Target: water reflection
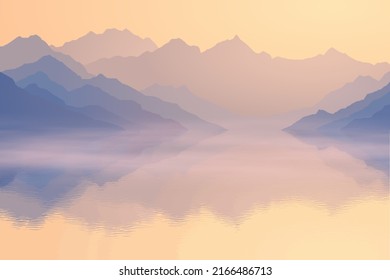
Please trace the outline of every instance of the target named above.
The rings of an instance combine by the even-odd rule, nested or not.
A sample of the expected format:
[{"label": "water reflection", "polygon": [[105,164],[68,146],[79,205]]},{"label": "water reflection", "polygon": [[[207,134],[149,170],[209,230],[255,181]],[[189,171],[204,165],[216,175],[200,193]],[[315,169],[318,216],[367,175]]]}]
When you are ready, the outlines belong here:
[{"label": "water reflection", "polygon": [[[148,149],[140,144],[137,149],[125,153],[119,149],[113,152],[110,145],[107,149],[102,148],[114,139],[82,151],[80,145],[73,142],[73,149],[67,148],[65,154],[57,147],[69,147],[69,143],[51,141],[51,145],[39,148],[37,156],[37,146],[17,150],[18,155],[10,155],[13,150],[8,150],[7,159],[22,157],[25,164],[2,170],[1,176],[2,188],[7,191],[7,198],[0,194],[2,208],[16,218],[25,218],[36,219],[54,207],[60,207],[66,201],[65,211],[87,223],[103,223],[113,227],[133,224],[134,217],[130,214],[135,206],[166,214],[173,219],[182,219],[204,206],[226,219],[237,219],[258,206],[265,207],[276,201],[296,199],[312,200],[330,207],[336,207],[352,199],[369,195],[387,195],[387,176],[378,170],[366,166],[365,161],[354,158],[351,150],[360,150],[352,145],[345,146],[346,153],[337,144],[335,149],[327,143],[320,142],[321,150],[305,145],[282,132],[260,128],[257,132],[244,129],[231,131],[179,149],[172,148],[178,143],[167,142],[156,145],[148,145]],[[9,192],[18,193],[23,199],[32,198],[40,202],[43,212],[33,211],[17,201],[10,203]],[[115,222],[117,215],[121,216],[120,223]],[[91,211],[98,206],[100,211]]]},{"label": "water reflection", "polygon": [[389,177],[390,163],[390,144],[389,146],[390,139],[388,135],[364,135],[364,137],[348,137],[348,135],[334,137],[330,137],[315,135],[302,135],[298,133],[288,132],[292,135],[305,143],[316,146],[319,149],[327,149],[333,147],[346,152],[355,158],[363,160],[367,166],[368,166],[381,171],[385,174],[387,178]]},{"label": "water reflection", "polygon": [[[132,136],[130,132],[120,133],[103,138],[95,138],[90,135],[53,135],[41,137],[31,137],[8,139],[0,143],[0,208],[16,219],[38,220],[45,217],[51,209],[74,199],[82,191],[82,187],[86,184],[94,184],[98,187],[108,182],[114,182],[123,176],[132,172],[147,162],[151,162],[167,156],[163,153],[156,154],[153,148],[170,143],[176,143],[172,139],[148,132],[145,134],[138,133]],[[173,154],[183,149],[179,142],[169,151]],[[40,205],[32,210],[30,203],[19,202],[18,199],[35,201],[34,205]]]},{"label": "water reflection", "polygon": [[[275,245],[283,238],[290,242],[301,242],[298,235],[302,235],[312,247],[315,241],[328,242],[333,238],[339,242],[346,241],[345,250],[350,249],[349,255],[342,251],[338,256],[353,256],[353,244],[372,237],[382,229],[389,234],[388,209],[388,176],[382,169],[368,164],[365,159],[338,145],[308,145],[297,138],[261,123],[255,123],[247,127],[234,127],[228,132],[209,138],[191,142],[186,139],[172,139],[140,149],[135,153],[118,149],[113,153],[111,147],[113,138],[90,149],[86,155],[68,148],[64,157],[52,152],[59,150],[45,146],[46,156],[35,157],[22,150],[24,165],[18,165],[17,155],[13,153],[12,167],[6,167],[2,160],[0,203],[4,218],[0,220],[10,233],[20,229],[23,233],[18,237],[24,242],[35,234],[41,238],[60,228],[71,231],[77,242],[93,242],[89,238],[98,238],[102,252],[77,252],[87,245],[69,244],[75,251],[57,255],[61,257],[78,258],[92,256],[96,258],[179,258],[215,257],[229,258],[230,254],[221,248],[224,243],[243,242],[247,251],[250,247],[247,238],[258,244],[257,250],[247,254],[239,248],[232,249],[231,258],[250,257],[283,258],[282,250],[284,246],[298,246],[297,243]],[[376,215],[370,230],[348,241],[346,234],[358,229],[362,224],[354,222],[363,211]],[[285,257],[307,257],[311,253],[319,258],[335,257],[323,247],[316,255],[309,247],[300,252],[296,247]],[[172,246],[168,249],[162,244],[156,245],[156,252],[142,251],[136,241],[146,246],[146,240],[159,239],[160,234]],[[120,238],[129,246],[134,246],[134,254],[119,251]],[[219,254],[213,254],[212,249],[200,252],[198,247],[201,240],[216,250],[220,248]],[[277,247],[274,256],[265,243],[257,240],[257,234]],[[365,256],[389,257],[382,248],[374,252],[367,252]],[[327,228],[333,237],[319,233]],[[387,242],[384,236],[376,241],[382,245]],[[183,248],[180,242],[184,237],[187,248]],[[32,169],[28,164],[35,163],[39,168]],[[291,236],[281,237],[287,230]],[[218,246],[211,246],[210,242],[217,242]],[[346,228],[336,228],[344,223]]]},{"label": "water reflection", "polygon": [[[114,233],[101,226],[89,227],[82,223],[60,214],[52,214],[38,229],[22,224],[15,224],[5,219],[0,219],[1,236],[0,243],[0,258],[15,259],[188,259],[373,259],[390,259],[389,242],[390,229],[389,216],[389,201],[369,198],[352,202],[336,212],[331,212],[324,207],[313,203],[300,201],[278,202],[264,209],[256,209],[238,224],[233,224],[220,219],[220,217],[205,209],[188,216],[184,221],[174,223],[162,213],[149,213],[144,221],[129,229]],[[132,208],[132,212],[144,212],[142,208]]]}]

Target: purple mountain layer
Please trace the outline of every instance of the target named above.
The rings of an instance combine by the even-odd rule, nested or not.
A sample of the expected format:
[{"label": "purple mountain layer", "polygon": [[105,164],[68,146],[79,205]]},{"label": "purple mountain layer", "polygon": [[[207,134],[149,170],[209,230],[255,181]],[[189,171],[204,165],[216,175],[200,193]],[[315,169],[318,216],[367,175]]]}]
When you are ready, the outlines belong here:
[{"label": "purple mountain layer", "polygon": [[193,94],[238,114],[262,116],[283,113],[305,107],[310,107],[320,101],[326,94],[351,82],[358,77],[367,75],[377,79],[381,78],[384,74],[390,71],[390,65],[386,63],[374,65],[357,61],[344,54],[332,49],[321,55],[306,59],[298,60],[279,58],[273,58],[265,53],[256,53],[237,37],[220,43],[208,50],[201,52],[198,47],[188,45],[180,39],[174,39],[153,52],[147,52],[137,57],[116,57],[108,59],[102,59],[86,66],[91,73],[102,73],[108,77],[117,78],[121,81],[138,89],[142,90],[155,84],[178,87],[186,86]]},{"label": "purple mountain layer", "polygon": [[157,47],[151,39],[147,38],[143,39],[133,34],[127,30],[120,31],[115,29],[107,29],[103,34],[98,34],[91,32],[75,40],[66,43],[60,47],[53,47],[54,50],[58,51],[71,56],[76,60],[84,64],[90,63],[105,58],[109,58],[119,56],[125,57],[132,56],[139,56],[141,53],[154,51]]}]

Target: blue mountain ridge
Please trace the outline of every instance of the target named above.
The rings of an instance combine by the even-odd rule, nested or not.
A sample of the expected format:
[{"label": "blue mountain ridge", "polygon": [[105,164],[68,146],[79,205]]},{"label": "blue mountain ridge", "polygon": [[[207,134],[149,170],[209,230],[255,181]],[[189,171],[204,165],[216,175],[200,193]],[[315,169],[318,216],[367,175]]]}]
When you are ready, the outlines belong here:
[{"label": "blue mountain ridge", "polygon": [[158,115],[144,110],[138,103],[128,100],[120,100],[112,96],[98,88],[90,85],[85,85],[70,92],[61,86],[50,80],[46,74],[42,72],[37,72],[31,76],[19,81],[19,85],[27,88],[34,84],[42,90],[49,91],[68,105],[71,106],[96,119],[104,119],[108,121],[114,121],[115,124],[123,126],[128,129],[129,128],[138,129],[150,126],[154,127],[158,126],[162,129],[173,131],[182,131],[186,130],[181,125],[174,121],[162,118]]},{"label": "blue mountain ridge", "polygon": [[326,148],[332,146],[337,148],[350,154],[354,157],[361,159],[368,165],[383,172],[389,177],[389,162],[390,108],[390,84],[377,91],[369,94],[362,100],[353,103],[345,108],[338,111],[333,114],[320,110],[315,114],[304,117],[289,127],[283,129],[292,135],[305,142],[316,146],[320,149]]},{"label": "blue mountain ridge", "polygon": [[379,111],[374,114],[370,117],[366,118],[356,119],[351,122],[342,129],[349,133],[361,133],[363,132],[369,134],[389,134],[390,130],[390,105],[387,105]]},{"label": "blue mountain ridge", "polygon": [[[50,91],[40,87],[35,83],[28,83],[24,88],[18,87],[11,78],[0,72],[0,134],[1,138],[0,147],[1,151],[23,152],[24,145],[32,140],[39,140],[38,146],[33,145],[32,153],[39,158],[41,153],[46,153],[45,144],[50,146],[49,155],[55,157],[56,153],[50,154],[52,149],[65,151],[71,155],[80,151],[89,161],[97,154],[103,153],[111,156],[101,156],[99,162],[91,164],[77,164],[77,155],[75,161],[69,162],[65,158],[65,165],[60,158],[58,165],[44,167],[36,165],[23,157],[14,159],[10,167],[0,166],[0,188],[7,187],[17,179],[15,192],[28,193],[35,196],[48,207],[55,204],[59,199],[64,197],[84,180],[88,180],[101,184],[120,177],[130,172],[144,162],[131,161],[145,150],[160,144],[167,139],[178,136],[187,130],[176,122],[162,118],[157,115],[144,110],[137,103],[130,101],[122,101],[114,98],[99,89],[92,86],[85,86],[70,92],[53,82],[43,73],[36,73],[34,77],[42,83],[46,81],[55,91]],[[81,106],[83,99],[92,100],[105,106],[107,101],[111,103],[115,110],[121,112],[133,121],[128,120],[109,111],[102,107],[94,105]],[[116,170],[104,169],[112,160],[111,155],[119,156],[120,160],[128,160],[130,164]],[[67,99],[74,101],[80,101],[80,107],[74,107],[66,103]],[[138,132],[141,127],[144,131],[138,136]],[[23,213],[29,216],[35,214],[29,213]],[[28,182],[25,184],[18,184],[18,182]],[[151,123],[154,127],[147,127]]]},{"label": "blue mountain ridge", "polygon": [[[365,98],[350,105],[332,114],[329,113],[323,110],[320,110],[315,114],[304,117],[285,129],[287,131],[293,132],[304,135],[316,134],[321,135],[336,136],[344,133],[344,128],[356,120],[367,118],[371,117],[383,109],[385,106],[390,105],[390,83],[380,90],[367,94]],[[373,121],[380,119],[374,118]],[[386,121],[390,122],[390,118]]]},{"label": "blue mountain ridge", "polygon": [[83,65],[76,61],[71,57],[60,52],[53,51],[46,42],[42,40],[38,35],[34,35],[27,38],[18,37],[9,43],[3,46],[0,46],[0,71],[4,71],[9,69],[13,69],[21,66],[27,63],[33,62],[45,56],[49,55],[54,57],[58,60],[62,62],[79,75],[85,78],[92,76],[86,70]]},{"label": "blue mountain ridge", "polygon": [[112,124],[92,119],[74,110],[68,106],[57,101],[52,98],[42,98],[42,96],[34,95],[29,94],[26,90],[19,88],[11,78],[0,72],[0,131],[15,131],[24,133],[49,132],[54,132],[64,130],[92,130],[117,131],[121,128]]},{"label": "blue mountain ridge", "polygon": [[[123,105],[119,105],[118,100],[137,103],[145,110],[165,118],[178,122],[188,129],[201,131],[213,134],[222,132],[224,129],[218,125],[210,123],[201,119],[197,116],[186,111],[181,108],[176,104],[167,102],[155,97],[145,95],[128,86],[121,83],[115,79],[109,79],[102,75],[97,76],[89,79],[83,79],[72,71],[61,62],[50,56],[46,56],[35,62],[27,64],[15,69],[6,71],[7,75],[11,76],[18,82],[22,80],[24,85],[27,85],[27,78],[30,83],[36,83],[45,89],[54,91],[57,95],[62,91],[60,98],[64,100],[66,91],[74,91],[80,94],[84,91],[94,95],[99,95],[102,99],[104,91],[106,102],[110,96],[112,102],[115,97],[115,102],[121,109]],[[85,96],[82,102],[82,106],[91,105],[99,105],[91,99]],[[46,81],[44,85],[38,81],[43,78],[39,72],[45,73],[51,82]],[[121,115],[112,107],[108,110],[118,115]],[[71,104],[81,106],[81,104],[75,104],[79,101],[73,101],[69,99],[65,102],[77,102]]]},{"label": "blue mountain ridge", "polygon": [[[135,128],[134,123],[120,117],[109,111],[108,111],[101,107],[94,105],[88,105],[84,107],[70,107],[73,111],[81,113],[93,119],[101,121],[108,122],[127,129],[131,128]],[[29,84],[23,88],[32,95],[40,97],[46,99],[51,100],[59,104],[66,104],[65,101],[51,93],[51,92],[45,89],[41,88],[35,84],[27,83]]]}]

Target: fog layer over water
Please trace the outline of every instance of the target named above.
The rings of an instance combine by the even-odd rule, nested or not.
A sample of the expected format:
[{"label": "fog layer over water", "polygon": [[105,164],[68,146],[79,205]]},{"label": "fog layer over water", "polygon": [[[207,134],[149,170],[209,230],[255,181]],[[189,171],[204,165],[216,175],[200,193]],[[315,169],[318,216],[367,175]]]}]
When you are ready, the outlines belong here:
[{"label": "fog layer over water", "polygon": [[[188,133],[177,138],[154,141],[153,135],[125,135],[119,133],[97,141],[84,135],[45,138],[38,137],[1,142],[0,164],[0,226],[5,235],[13,239],[2,238],[0,258],[229,258],[389,258],[389,192],[388,163],[388,145],[384,144],[368,148],[352,142],[338,145],[317,139],[309,141],[296,138],[280,130],[276,124],[268,121],[250,121],[232,125],[231,129],[218,135],[206,138]],[[379,167],[370,163],[370,157],[381,157]],[[39,251],[33,250],[38,242],[49,242],[40,243],[44,248]],[[29,249],[21,250],[20,244]]]}]

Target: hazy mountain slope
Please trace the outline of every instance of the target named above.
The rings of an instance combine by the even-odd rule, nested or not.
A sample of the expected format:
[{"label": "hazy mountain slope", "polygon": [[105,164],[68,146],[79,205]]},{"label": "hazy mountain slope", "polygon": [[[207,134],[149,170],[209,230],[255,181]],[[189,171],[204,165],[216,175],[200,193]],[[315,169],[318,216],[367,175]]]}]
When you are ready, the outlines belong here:
[{"label": "hazy mountain slope", "polygon": [[119,127],[106,123],[91,119],[84,115],[74,111],[66,105],[56,102],[52,100],[29,94],[28,92],[16,86],[13,80],[0,72],[0,130],[11,131],[17,131],[22,133],[43,131],[52,132],[56,132],[62,130],[97,130],[119,130]]},{"label": "hazy mountain slope", "polygon": [[[54,94],[62,99],[69,105],[82,109],[84,114],[96,119],[103,119],[105,118],[94,109],[95,112],[90,112],[91,108],[89,108],[89,112],[85,112],[85,107],[97,106],[111,113],[110,118],[104,120],[123,126],[120,119],[130,122],[132,126],[140,127],[145,126],[160,126],[160,130],[166,127],[167,130],[183,130],[183,126],[178,126],[177,122],[168,119],[164,119],[157,115],[145,110],[136,102],[129,100],[121,100],[114,97],[97,87],[90,85],[83,86],[70,92],[61,86],[56,84],[52,81],[43,72],[39,72],[18,82],[19,85],[24,86],[34,83],[41,87],[49,90]],[[190,114],[190,121],[183,120],[185,127],[189,126],[189,129],[197,129],[204,132],[213,133],[221,131],[221,128],[214,126],[208,126],[205,121],[196,122]],[[98,118],[92,114],[98,114]],[[116,115],[119,119],[115,120]]]},{"label": "hazy mountain slope", "polygon": [[90,63],[103,58],[109,58],[117,56],[127,57],[130,56],[138,56],[143,53],[149,51],[154,51],[157,47],[151,39],[147,38],[143,39],[133,34],[126,29],[121,31],[114,29],[107,29],[103,34],[98,34],[91,32],[75,40],[66,43],[60,47],[53,47],[53,49],[68,55],[80,62],[84,64]]},{"label": "hazy mountain slope", "polygon": [[15,69],[8,70],[3,73],[10,76],[16,81],[21,80],[38,72],[44,73],[54,82],[63,86],[69,90],[77,88],[83,85],[83,80],[63,63],[51,56],[45,56],[36,61],[31,63],[25,64]]},{"label": "hazy mountain slope", "polygon": [[154,85],[147,88],[142,91],[145,95],[152,96],[156,97],[168,102],[178,104],[181,108],[198,116],[205,120],[217,123],[221,123],[228,122],[233,118],[233,114],[222,108],[210,102],[195,95],[188,90],[185,86],[180,87],[164,86],[158,85]]},{"label": "hazy mountain slope", "polygon": [[[356,111],[354,106],[360,105],[360,102],[355,103],[345,109],[344,111],[340,110],[340,113],[336,112],[334,117],[332,121],[319,127],[318,130],[325,133],[333,133],[340,130],[350,123],[357,119],[368,118],[372,116],[376,113],[383,109],[385,106],[390,104],[390,85],[384,88],[387,92],[382,96],[370,102],[362,102],[364,107]],[[345,113],[341,116],[341,113]]]},{"label": "hazy mountain slope", "polygon": [[[50,80],[48,76],[41,72],[39,72],[18,82],[19,85],[31,88],[31,83],[40,87],[40,91],[44,89],[64,101],[66,104],[75,108],[79,111],[96,119],[104,120],[129,128],[129,126],[140,128],[160,126],[160,130],[165,127],[168,130],[184,131],[183,127],[174,121],[161,118],[159,115],[146,111],[138,104],[129,100],[120,100],[112,96],[98,88],[90,85],[82,86],[72,91],[68,91],[61,86]],[[43,93],[34,93],[35,95]]]},{"label": "hazy mountain slope", "polygon": [[236,37],[231,40],[225,41],[202,53],[197,47],[188,45],[180,39],[172,40],[153,52],[148,52],[136,57],[103,59],[87,65],[87,69],[92,73],[102,73],[109,77],[117,78],[121,81],[138,89],[142,90],[155,84],[178,87],[185,86],[193,93],[198,96],[231,111],[245,115],[255,115],[262,116],[283,113],[297,109],[312,106],[331,91],[341,87],[360,76],[368,75],[378,79],[390,70],[390,65],[385,63],[374,65],[357,61],[344,54],[332,49],[322,55],[300,60],[295,60],[280,58],[272,58],[264,53],[254,53],[240,38]]},{"label": "hazy mountain slope", "polygon": [[[81,87],[89,85],[100,88],[105,92],[119,99],[132,101],[138,103],[146,110],[153,113],[179,122],[187,128],[201,130],[214,133],[224,131],[221,127],[205,121],[193,114],[187,112],[175,104],[166,102],[155,97],[147,96],[130,87],[125,85],[114,79],[108,79],[102,75],[89,79],[82,79],[63,64],[52,57],[46,56],[33,63],[24,65],[16,69],[5,72],[17,81],[23,80],[30,76],[36,75],[40,72],[45,73],[50,80],[70,91],[74,90]],[[30,83],[35,83],[32,79]],[[87,105],[95,105],[93,104],[84,104]]]},{"label": "hazy mountain slope", "polygon": [[355,102],[344,108],[332,114],[324,111],[320,111],[315,114],[304,117],[286,129],[289,131],[294,131],[298,133],[313,134],[317,133],[331,135],[336,135],[343,131],[342,129],[355,121],[359,119],[369,118],[383,109],[386,105],[390,105],[390,83],[378,91],[369,94],[362,100]]},{"label": "hazy mountain slope", "polygon": [[114,96],[123,100],[131,100],[141,105],[144,109],[157,114],[163,117],[175,120],[179,122],[187,128],[210,133],[218,133],[224,131],[224,129],[218,125],[208,122],[200,118],[199,117],[184,110],[176,104],[172,103],[166,102],[156,97],[150,96],[146,96],[130,87],[125,85],[114,79],[109,79],[101,75],[87,80],[87,83],[100,88]]},{"label": "hazy mountain slope", "polygon": [[[101,107],[94,105],[89,105],[82,107],[77,106],[73,107],[68,106],[69,109],[87,116],[93,119],[116,125],[123,128],[129,128],[134,126],[134,123],[130,121],[120,117],[109,111]],[[58,92],[54,90],[57,94],[57,96],[48,90],[40,87],[36,84],[27,83],[27,85],[23,88],[32,95],[63,105],[67,103],[63,100],[69,98],[66,96],[71,93]],[[22,84],[27,82],[22,82],[17,84],[23,87]],[[62,96],[62,99],[58,96]],[[42,82],[37,83],[43,83]]]},{"label": "hazy mountain slope", "polygon": [[348,132],[356,134],[370,134],[368,135],[377,134],[390,134],[390,105],[386,105],[380,110],[374,114],[370,117],[366,118],[356,119],[351,122],[342,129]]},{"label": "hazy mountain slope", "polygon": [[360,76],[352,82],[345,85],[341,88],[334,91],[325,96],[315,107],[317,109],[321,109],[333,113],[339,110],[348,106],[354,102],[363,99],[368,92],[373,92],[382,88],[390,82],[390,72],[383,76],[381,80],[377,80],[369,76]]},{"label": "hazy mountain slope", "polygon": [[35,62],[42,57],[50,55],[51,56],[62,62],[73,71],[82,77],[86,78],[91,76],[85,69],[81,64],[71,58],[71,57],[58,52],[53,51],[39,36],[35,35],[27,38],[18,37],[16,39],[4,46],[0,47],[0,71],[3,71],[19,67],[27,63]]}]

